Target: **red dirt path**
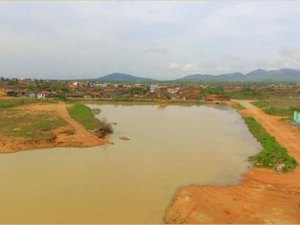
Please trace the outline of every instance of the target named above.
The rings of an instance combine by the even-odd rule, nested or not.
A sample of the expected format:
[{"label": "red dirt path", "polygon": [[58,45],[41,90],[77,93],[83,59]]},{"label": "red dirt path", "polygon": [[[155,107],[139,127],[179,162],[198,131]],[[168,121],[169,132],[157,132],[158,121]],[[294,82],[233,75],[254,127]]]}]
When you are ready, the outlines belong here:
[{"label": "red dirt path", "polygon": [[[20,110],[25,111],[31,112],[44,111],[50,112],[57,115],[68,123],[63,127],[57,128],[51,131],[55,134],[56,139],[52,141],[42,140],[26,140],[23,138],[10,137],[0,136],[0,153],[10,153],[25,150],[30,150],[38,148],[68,147],[88,147],[102,145],[108,142],[104,139],[99,138],[95,135],[86,130],[84,127],[72,118],[70,116],[67,110],[67,107],[65,103],[59,103],[55,104],[39,104],[29,105],[18,107]],[[69,133],[70,129],[73,133]]]},{"label": "red dirt path", "polygon": [[[204,223],[208,224],[223,223],[237,223],[244,224],[267,223],[300,223],[300,165],[294,171],[286,174],[279,174],[267,169],[255,168],[245,174],[242,183],[226,187],[206,186],[196,186],[184,187],[179,190],[176,195],[174,201],[167,211],[165,217],[165,222],[170,223]],[[244,115],[253,116],[267,131],[270,134],[276,138],[279,143],[287,149],[290,155],[294,156],[300,164],[300,130],[284,121],[279,117],[266,114],[261,110],[249,104],[249,102],[239,102],[248,109],[240,111]]]}]

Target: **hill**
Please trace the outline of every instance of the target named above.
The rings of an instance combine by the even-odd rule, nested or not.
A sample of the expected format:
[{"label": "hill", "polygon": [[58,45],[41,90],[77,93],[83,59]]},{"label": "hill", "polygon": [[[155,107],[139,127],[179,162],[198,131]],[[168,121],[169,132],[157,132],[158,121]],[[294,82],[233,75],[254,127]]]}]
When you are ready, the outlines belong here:
[{"label": "hill", "polygon": [[222,74],[218,75],[204,74],[194,74],[186,76],[178,80],[186,81],[197,80],[208,81],[212,80],[219,81],[263,81],[267,80],[274,81],[300,81],[300,70],[289,69],[285,69],[273,70],[268,71],[260,69],[258,69],[245,74],[237,72],[235,73]]},{"label": "hill", "polygon": [[113,73],[106,75],[97,79],[97,80],[106,81],[138,81],[154,81],[154,79],[142,77],[140,77],[128,74],[122,73]]}]

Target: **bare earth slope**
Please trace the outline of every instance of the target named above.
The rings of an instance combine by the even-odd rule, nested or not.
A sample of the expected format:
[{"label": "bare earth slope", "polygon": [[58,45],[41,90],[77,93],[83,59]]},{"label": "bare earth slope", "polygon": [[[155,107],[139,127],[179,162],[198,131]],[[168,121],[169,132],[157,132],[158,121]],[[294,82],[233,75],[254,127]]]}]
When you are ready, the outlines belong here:
[{"label": "bare earth slope", "polygon": [[[294,171],[286,174],[279,174],[267,169],[255,168],[245,174],[242,183],[227,187],[205,186],[193,186],[181,188],[177,193],[173,203],[167,211],[165,217],[166,223],[241,223],[245,224],[256,223],[300,223],[300,170],[299,165]],[[261,110],[246,102],[239,102],[248,109],[242,110],[242,114],[252,116],[283,146],[288,150],[289,154],[295,157],[298,163],[300,163],[300,130],[284,121],[279,117],[266,114]]]},{"label": "bare earth slope", "polygon": [[50,141],[44,140],[27,140],[23,138],[11,137],[0,136],[0,153],[7,153],[38,148],[65,147],[87,147],[100,145],[105,143],[106,141],[97,137],[88,131],[80,124],[69,116],[65,103],[59,103],[57,104],[44,104],[26,105],[18,108],[21,112],[34,113],[44,111],[49,112],[58,116],[64,120],[68,124],[64,126],[57,128],[51,131],[55,134],[55,139]]}]

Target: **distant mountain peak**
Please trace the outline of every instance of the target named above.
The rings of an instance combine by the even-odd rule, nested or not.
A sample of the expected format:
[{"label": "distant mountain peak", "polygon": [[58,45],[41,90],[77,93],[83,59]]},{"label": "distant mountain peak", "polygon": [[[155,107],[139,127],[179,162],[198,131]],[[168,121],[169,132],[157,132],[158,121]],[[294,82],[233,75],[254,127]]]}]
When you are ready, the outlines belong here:
[{"label": "distant mountain peak", "polygon": [[276,70],[272,70],[268,71],[260,68],[250,72],[245,75],[239,72],[224,74],[216,75],[212,75],[194,74],[186,76],[179,80],[200,80],[207,81],[211,80],[222,81],[261,81],[265,80],[276,81],[300,81],[300,70],[290,69],[285,69],[287,68]]},{"label": "distant mountain peak", "polygon": [[257,69],[250,72],[266,72],[268,71],[260,68]]},{"label": "distant mountain peak", "polygon": [[140,77],[128,74],[116,72],[114,73],[113,73],[103,76],[99,78],[98,79],[98,80],[109,81],[150,81],[155,79]]},{"label": "distant mountain peak", "polygon": [[259,68],[259,69],[254,70],[246,74],[246,76],[259,76],[264,75],[269,72],[265,70]]},{"label": "distant mountain peak", "polygon": [[[242,81],[240,82],[247,81],[300,81],[300,70],[290,69],[286,68],[275,70],[269,70],[269,71],[262,69],[258,68],[246,74],[238,72],[222,74],[218,75],[206,74],[194,74],[188,75],[180,79],[177,79],[177,81]],[[96,80],[105,81],[127,81],[131,82],[152,81],[156,81],[150,78],[144,77],[134,76],[134,75],[117,72],[113,73],[109,74],[99,78]]]}]

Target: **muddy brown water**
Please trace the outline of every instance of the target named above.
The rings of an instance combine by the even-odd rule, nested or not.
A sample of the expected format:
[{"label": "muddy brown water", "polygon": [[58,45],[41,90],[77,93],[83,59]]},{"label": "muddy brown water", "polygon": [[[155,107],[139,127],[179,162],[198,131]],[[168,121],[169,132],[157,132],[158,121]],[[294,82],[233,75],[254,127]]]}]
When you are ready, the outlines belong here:
[{"label": "muddy brown water", "polygon": [[[115,144],[84,149],[72,148],[62,148],[28,151],[0,155],[0,223],[162,223],[165,210],[170,203],[177,189],[181,186],[196,184],[217,185],[227,185],[239,182],[243,173],[249,169],[250,165],[247,158],[259,150],[260,146],[250,134],[240,115],[232,109],[225,107],[197,106],[171,106],[165,107],[145,105],[124,106],[120,105],[90,105],[91,108],[100,108],[101,112],[98,117],[117,124],[113,125],[115,132],[109,139]],[[125,135],[131,140],[125,141],[118,138]]]}]

